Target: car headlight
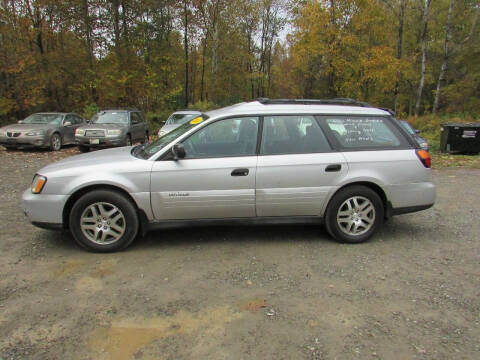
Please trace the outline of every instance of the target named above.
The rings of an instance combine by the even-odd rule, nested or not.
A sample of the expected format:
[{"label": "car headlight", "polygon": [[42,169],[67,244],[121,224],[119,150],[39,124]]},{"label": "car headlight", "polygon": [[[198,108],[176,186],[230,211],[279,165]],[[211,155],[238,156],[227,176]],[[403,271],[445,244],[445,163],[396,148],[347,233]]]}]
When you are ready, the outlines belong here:
[{"label": "car headlight", "polygon": [[37,174],[34,178],[32,183],[31,188],[32,193],[37,194],[39,194],[43,189],[47,181],[47,177],[43,176]]},{"label": "car headlight", "polygon": [[83,129],[77,128],[75,132],[76,137],[77,135],[80,136],[84,136],[85,134],[85,130]]},{"label": "car headlight", "polygon": [[33,130],[28,132],[24,135],[29,136],[41,136],[45,134],[46,133],[42,130]]},{"label": "car headlight", "polygon": [[117,129],[111,129],[107,130],[107,136],[114,136],[121,135],[122,131],[123,130]]},{"label": "car headlight", "polygon": [[168,132],[164,131],[159,131],[158,136],[161,137],[163,136]]}]

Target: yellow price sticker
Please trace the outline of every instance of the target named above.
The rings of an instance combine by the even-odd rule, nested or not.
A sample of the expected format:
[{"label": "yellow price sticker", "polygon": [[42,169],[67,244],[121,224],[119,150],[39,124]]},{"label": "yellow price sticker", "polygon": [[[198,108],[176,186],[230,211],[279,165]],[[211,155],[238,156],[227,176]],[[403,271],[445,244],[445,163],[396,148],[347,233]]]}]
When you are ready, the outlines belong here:
[{"label": "yellow price sticker", "polygon": [[190,121],[190,124],[194,125],[197,124],[201,123],[203,120],[203,118],[202,117],[198,117]]}]

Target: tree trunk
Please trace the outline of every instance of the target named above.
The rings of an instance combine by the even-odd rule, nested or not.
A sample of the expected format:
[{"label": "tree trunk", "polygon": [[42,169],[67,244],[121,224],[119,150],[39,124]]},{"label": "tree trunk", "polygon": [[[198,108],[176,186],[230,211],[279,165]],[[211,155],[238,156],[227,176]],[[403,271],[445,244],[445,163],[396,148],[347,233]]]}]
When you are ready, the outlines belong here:
[{"label": "tree trunk", "polygon": [[205,61],[207,45],[207,39],[205,36],[205,38],[203,41],[202,54],[201,77],[200,96],[200,101],[203,102],[205,98],[204,99],[205,83]]},{"label": "tree trunk", "polygon": [[120,27],[119,22],[120,24],[119,5],[119,0],[114,0],[112,1],[113,13],[113,20],[114,32],[115,52],[116,50],[118,60],[120,61],[122,57],[121,56],[120,45],[121,47],[120,40]]},{"label": "tree trunk", "polygon": [[[402,57],[403,51],[403,40],[404,22],[406,6],[406,0],[400,0],[399,19],[398,35],[397,44],[397,58],[399,61]],[[398,104],[399,90],[401,75],[401,71],[399,70],[396,75],[396,79],[394,91],[394,110],[396,114],[398,110]]]},{"label": "tree trunk", "polygon": [[184,0],[184,30],[185,64],[185,84],[184,88],[185,100],[185,106],[188,107],[189,101],[189,64],[188,43],[188,21],[187,4],[187,0]]},{"label": "tree trunk", "polygon": [[88,56],[88,61],[90,70],[93,70],[94,59],[93,50],[93,45],[91,37],[92,37],[92,30],[91,23],[89,15],[89,0],[83,0],[83,8],[82,6],[84,22],[85,30],[84,28],[85,34],[85,39]]},{"label": "tree trunk", "polygon": [[444,53],[443,60],[438,80],[433,108],[433,114],[436,114],[438,110],[439,104],[440,99],[441,87],[444,82],[446,78],[446,73],[448,65],[449,53],[449,44],[451,36],[452,20],[453,15],[453,11],[455,4],[455,0],[450,0],[449,10],[448,11],[447,22],[445,26],[445,34]]},{"label": "tree trunk", "polygon": [[419,85],[417,93],[417,97],[415,109],[415,115],[419,115],[420,111],[422,96],[425,80],[426,67],[427,57],[427,47],[428,27],[429,11],[431,0],[424,0],[424,4],[422,20],[422,31],[421,35],[422,49],[421,72]]}]

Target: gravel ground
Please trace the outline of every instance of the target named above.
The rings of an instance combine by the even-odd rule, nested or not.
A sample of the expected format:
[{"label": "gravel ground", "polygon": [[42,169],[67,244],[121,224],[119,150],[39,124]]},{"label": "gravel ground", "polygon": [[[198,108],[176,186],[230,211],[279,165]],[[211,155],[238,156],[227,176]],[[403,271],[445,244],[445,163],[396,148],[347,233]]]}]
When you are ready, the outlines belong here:
[{"label": "gravel ground", "polygon": [[480,349],[480,221],[480,170],[444,169],[434,171],[434,179],[438,186],[438,201],[434,208],[420,213],[400,216],[389,220],[371,242],[358,245],[342,245],[331,241],[323,229],[312,225],[183,228],[150,233],[146,238],[137,240],[126,252],[104,255],[84,252],[76,246],[69,235],[35,228],[27,222],[20,210],[20,197],[36,170],[52,161],[77,152],[72,147],[56,154],[48,152],[0,152],[0,267],[0,359],[179,359],[479,359]]}]

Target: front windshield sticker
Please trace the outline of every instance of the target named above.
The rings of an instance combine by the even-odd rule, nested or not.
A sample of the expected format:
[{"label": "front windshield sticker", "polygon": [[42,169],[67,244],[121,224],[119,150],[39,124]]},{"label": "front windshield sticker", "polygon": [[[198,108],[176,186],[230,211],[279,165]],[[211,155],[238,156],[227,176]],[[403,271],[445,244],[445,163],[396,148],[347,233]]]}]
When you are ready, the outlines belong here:
[{"label": "front windshield sticker", "polygon": [[200,123],[204,120],[203,119],[202,117],[198,117],[190,121],[190,124],[195,125]]}]

